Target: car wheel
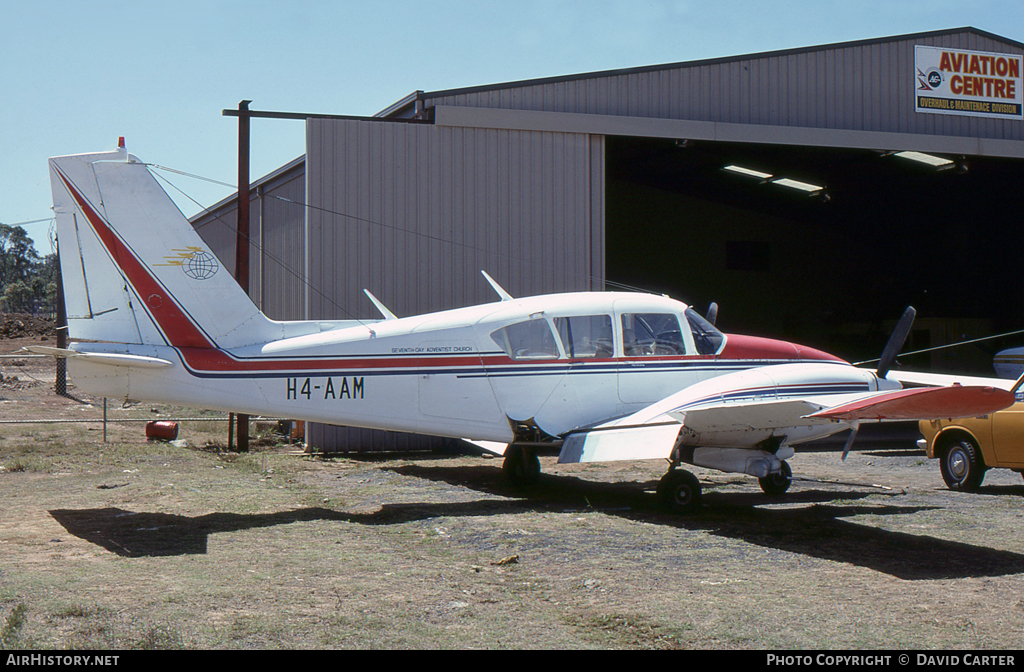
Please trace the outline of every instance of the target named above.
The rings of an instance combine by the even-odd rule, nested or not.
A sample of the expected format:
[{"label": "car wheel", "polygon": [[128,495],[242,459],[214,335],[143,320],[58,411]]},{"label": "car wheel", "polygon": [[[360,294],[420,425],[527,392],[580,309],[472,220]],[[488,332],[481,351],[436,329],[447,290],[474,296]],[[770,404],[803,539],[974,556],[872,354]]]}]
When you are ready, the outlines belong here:
[{"label": "car wheel", "polygon": [[977,490],[980,486],[984,477],[985,467],[982,461],[977,447],[971,439],[964,439],[950,443],[945,449],[940,459],[940,469],[944,481],[950,490],[969,492]]}]

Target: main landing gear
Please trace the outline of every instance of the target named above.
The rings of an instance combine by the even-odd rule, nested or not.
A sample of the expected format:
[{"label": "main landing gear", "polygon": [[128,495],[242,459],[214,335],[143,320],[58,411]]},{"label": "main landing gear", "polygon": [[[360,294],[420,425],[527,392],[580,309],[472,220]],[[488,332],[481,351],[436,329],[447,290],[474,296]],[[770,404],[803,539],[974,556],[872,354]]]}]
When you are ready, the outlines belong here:
[{"label": "main landing gear", "polygon": [[[696,476],[674,464],[659,482],[656,493],[659,500],[668,511],[680,515],[692,514],[701,508],[702,492],[700,483]],[[757,479],[764,493],[772,497],[779,497],[787,492],[792,482],[792,470],[784,460],[779,472]]]},{"label": "main landing gear", "polygon": [[657,488],[657,496],[662,503],[670,512],[682,515],[692,514],[701,507],[701,487],[697,478],[690,472],[673,466],[661,479]]},{"label": "main landing gear", "polygon": [[536,453],[531,447],[512,444],[506,450],[502,467],[503,474],[510,483],[517,486],[526,486],[535,484],[539,479],[541,472],[541,467],[539,459]]},{"label": "main landing gear", "polygon": [[792,482],[792,472],[790,467],[787,462],[782,461],[780,472],[757,479],[764,493],[772,497],[776,497],[781,496],[787,492]]}]

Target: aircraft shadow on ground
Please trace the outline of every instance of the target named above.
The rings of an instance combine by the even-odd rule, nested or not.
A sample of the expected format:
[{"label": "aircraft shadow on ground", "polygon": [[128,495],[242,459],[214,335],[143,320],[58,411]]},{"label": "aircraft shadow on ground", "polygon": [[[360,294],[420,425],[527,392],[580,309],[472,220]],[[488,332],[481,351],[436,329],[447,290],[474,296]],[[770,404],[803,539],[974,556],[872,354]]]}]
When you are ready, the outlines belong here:
[{"label": "aircraft shadow on ground", "polygon": [[363,525],[393,525],[440,517],[472,517],[538,511],[595,510],[633,520],[707,533],[764,547],[868,568],[906,580],[927,580],[1010,575],[1024,572],[1024,554],[873,527],[842,519],[862,514],[889,516],[910,515],[930,507],[836,504],[837,500],[856,501],[878,492],[873,490],[840,492],[833,489],[804,488],[788,494],[782,502],[807,506],[780,508],[758,508],[769,500],[759,492],[744,493],[705,491],[703,511],[691,516],[675,516],[662,512],[652,491],[657,483],[598,483],[571,476],[544,474],[536,485],[524,490],[505,485],[495,467],[457,467],[409,465],[393,469],[395,473],[467,487],[496,497],[464,502],[386,504],[373,513],[345,513],[317,507],[267,514],[214,513],[196,517],[131,511],[115,508],[49,511],[69,533],[123,557],[144,557],[206,554],[209,534],[311,521],[340,522]]},{"label": "aircraft shadow on ground", "polygon": [[344,515],[328,509],[308,508],[269,514],[245,514],[215,513],[192,517],[161,513],[134,512],[116,508],[70,510],[62,509],[50,511],[51,516],[71,534],[123,557],[145,557],[202,554],[207,553],[207,539],[210,534],[274,526],[312,520],[344,520]]},{"label": "aircraft shadow on ground", "polygon": [[[771,500],[759,492],[744,493],[705,491],[703,510],[692,516],[675,516],[663,512],[653,492],[657,482],[608,484],[591,482],[576,477],[544,474],[537,485],[524,492],[503,484],[485,489],[493,494],[528,496],[531,509],[590,508],[629,519],[708,533],[765,547],[865,567],[910,581],[1008,575],[1024,572],[1024,554],[919,535],[887,530],[843,519],[863,514],[882,516],[908,515],[935,507],[834,504],[838,500],[856,500],[879,494],[875,489],[842,492],[828,487],[800,489],[774,501],[810,505],[793,508],[758,508]],[[445,467],[425,467],[415,465],[396,468],[399,473],[473,487],[473,480],[466,472],[475,468]],[[435,505],[439,515],[455,515],[442,505]],[[488,487],[494,479],[486,479]]]}]

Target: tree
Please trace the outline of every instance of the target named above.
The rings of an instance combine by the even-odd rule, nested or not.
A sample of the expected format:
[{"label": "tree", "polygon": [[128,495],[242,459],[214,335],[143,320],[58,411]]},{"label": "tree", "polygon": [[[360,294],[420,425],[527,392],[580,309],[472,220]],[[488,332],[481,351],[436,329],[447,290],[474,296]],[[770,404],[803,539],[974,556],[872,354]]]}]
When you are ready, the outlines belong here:
[{"label": "tree", "polygon": [[21,226],[0,223],[0,309],[13,312],[53,312],[55,308],[57,277],[58,272],[55,253],[40,258],[34,247],[34,243]]},{"label": "tree", "polygon": [[31,287],[22,280],[17,280],[7,284],[4,288],[3,294],[0,297],[0,302],[7,311],[12,312],[32,312],[32,306],[33,292]]},{"label": "tree", "polygon": [[32,239],[28,237],[26,230],[20,226],[14,226],[0,223],[0,288],[5,288],[9,283],[21,280],[26,280],[32,266],[40,261],[38,254],[35,249]]}]

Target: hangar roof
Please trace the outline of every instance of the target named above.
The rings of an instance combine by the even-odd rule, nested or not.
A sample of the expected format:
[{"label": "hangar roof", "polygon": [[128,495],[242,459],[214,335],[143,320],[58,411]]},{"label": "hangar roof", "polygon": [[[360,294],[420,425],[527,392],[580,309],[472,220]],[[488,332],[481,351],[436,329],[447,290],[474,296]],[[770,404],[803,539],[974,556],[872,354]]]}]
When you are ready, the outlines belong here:
[{"label": "hangar roof", "polygon": [[999,118],[930,113],[915,109],[919,74],[915,59],[916,46],[1017,54],[1024,54],[1024,44],[970,27],[728,57],[552,77],[429,92],[417,91],[377,114],[392,119],[432,114],[436,124],[453,126],[585,132],[599,134],[781,144],[890,149],[894,147],[961,154],[1023,157],[1024,126],[1020,118]]},{"label": "hangar roof", "polygon": [[426,92],[419,92],[424,100],[468,93],[473,93],[520,87],[559,83],[584,79],[604,78],[674,69],[705,66],[765,58],[781,57],[825,51],[881,45],[899,41],[928,39],[970,34],[985,39],[1006,44],[1020,50],[1024,50],[1024,44],[989,32],[970,27],[958,28],[909,34],[898,36],[859,40],[741,55],[618,69],[551,77],[521,80],[511,82]]}]

